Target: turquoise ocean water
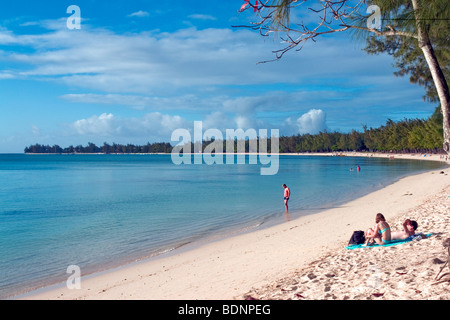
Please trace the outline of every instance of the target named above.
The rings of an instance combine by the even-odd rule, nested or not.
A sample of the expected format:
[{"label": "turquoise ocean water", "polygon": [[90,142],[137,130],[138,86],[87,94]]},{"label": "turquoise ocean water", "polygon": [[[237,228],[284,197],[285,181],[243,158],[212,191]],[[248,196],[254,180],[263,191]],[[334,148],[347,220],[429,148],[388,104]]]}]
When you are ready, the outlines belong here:
[{"label": "turquoise ocean water", "polygon": [[[169,155],[46,155],[0,154],[0,298],[4,299],[48,284],[65,281],[69,276],[66,272],[68,265],[78,265],[83,275],[95,271],[107,269],[145,258],[152,257],[194,244],[253,230],[284,221],[283,182],[289,186],[292,194],[289,204],[292,218],[333,207],[381,188],[405,176],[443,167],[442,163],[427,161],[390,160],[381,158],[323,157],[280,156],[279,174],[271,176],[260,176],[260,165],[212,165],[174,165]],[[349,171],[361,165],[361,172]]]}]

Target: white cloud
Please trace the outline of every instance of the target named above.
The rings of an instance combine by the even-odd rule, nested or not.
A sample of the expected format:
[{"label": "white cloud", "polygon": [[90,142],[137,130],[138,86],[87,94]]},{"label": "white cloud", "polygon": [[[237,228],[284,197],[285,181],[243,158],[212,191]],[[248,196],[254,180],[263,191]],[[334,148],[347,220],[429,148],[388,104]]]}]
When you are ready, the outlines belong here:
[{"label": "white cloud", "polygon": [[236,127],[238,129],[246,129],[252,127],[248,118],[243,116],[239,116],[239,115],[235,117]]},{"label": "white cloud", "polygon": [[311,134],[316,134],[326,129],[326,115],[322,110],[318,109],[312,109],[307,113],[303,115],[297,119],[296,123],[299,129],[299,133],[302,134],[310,133]]},{"label": "white cloud", "polygon": [[150,96],[140,95],[116,94],[90,94],[66,94],[59,97],[62,99],[78,103],[100,104],[121,105],[137,109],[160,110],[183,110],[192,109],[209,111],[213,107],[220,106],[225,98],[221,96],[214,96],[207,99],[202,99],[194,94],[187,94],[179,96],[171,97]]},{"label": "white cloud", "polygon": [[94,115],[86,119],[81,119],[69,124],[69,131],[65,135],[73,135],[84,136],[91,139],[105,138],[122,139],[139,139],[149,141],[170,141],[171,134],[175,129],[193,126],[179,116],[172,116],[155,112],[147,114],[140,118],[126,118],[118,117],[110,113],[104,113],[100,115]]},{"label": "white cloud", "polygon": [[214,16],[202,14],[194,14],[187,16],[192,19],[205,20],[217,20]]},{"label": "white cloud", "polygon": [[96,104],[103,104],[122,105],[131,107],[137,109],[142,109],[145,107],[149,107],[158,104],[159,99],[156,97],[141,96],[131,95],[109,94],[104,95],[100,94],[67,94],[60,97],[71,102],[83,103]]},{"label": "white cloud", "polygon": [[0,73],[0,80],[8,79],[12,79],[16,77],[10,73],[5,72],[1,72],[3,73]]},{"label": "white cloud", "polygon": [[[68,30],[60,20],[44,22],[50,32],[40,34],[18,35],[4,28],[0,29],[0,44],[22,46],[28,50],[0,51],[0,59],[9,63],[8,70],[0,70],[0,79],[33,79],[63,83],[72,88],[85,88],[94,93],[72,94],[63,97],[72,101],[94,103],[117,104],[154,111],[190,109],[194,111],[212,109],[229,113],[233,112],[242,117],[254,117],[258,112],[278,109],[289,110],[300,104],[310,109],[327,98],[332,106],[345,100],[361,98],[364,85],[374,87],[379,84],[386,86],[380,75],[380,66],[390,67],[389,58],[372,58],[379,64],[369,64],[366,55],[355,50],[347,50],[338,40],[324,41],[306,46],[301,53],[289,55],[277,63],[255,64],[260,61],[271,58],[271,49],[279,48],[279,44],[269,41],[264,42],[258,35],[247,30],[235,29],[184,29],[169,33],[162,33],[158,31],[120,34],[107,30],[83,25],[83,29],[76,32]],[[259,93],[247,93],[243,90],[237,91],[228,87],[244,88],[253,85],[264,85],[267,89]],[[352,95],[339,89],[346,86],[353,87],[356,83],[361,89]],[[283,84],[295,84],[295,91],[285,91]],[[351,83],[343,79],[353,79]]]},{"label": "white cloud", "polygon": [[138,11],[128,15],[127,17],[148,17],[149,15],[149,13],[145,11],[139,10],[141,11]]},{"label": "white cloud", "polygon": [[31,131],[33,136],[40,136],[41,134],[41,129],[35,125],[32,125],[32,129]]},{"label": "white cloud", "polygon": [[[48,30],[40,34],[17,34],[0,26],[0,59],[4,62],[0,68],[0,80],[19,79],[43,81],[66,85],[71,94],[62,95],[63,99],[78,103],[101,104],[99,115],[79,120],[71,124],[72,134],[90,135],[147,137],[151,135],[167,141],[170,137],[170,124],[186,124],[187,113],[192,112],[209,127],[222,129],[239,127],[270,128],[279,125],[282,134],[287,134],[289,128],[293,133],[314,132],[327,128],[326,122],[334,128],[357,128],[368,119],[379,116],[383,122],[387,116],[374,107],[385,108],[411,109],[410,97],[421,97],[421,89],[410,85],[406,79],[392,77],[391,58],[386,56],[368,56],[336,38],[322,39],[317,43],[308,43],[300,53],[293,52],[278,62],[262,64],[256,62],[273,58],[271,51],[281,46],[270,38],[262,39],[257,33],[240,29],[201,29],[191,28],[170,32],[151,31],[122,34],[84,24],[82,29],[74,32],[67,29],[63,20],[40,22]],[[104,110],[105,104],[126,106],[151,112],[139,118],[122,118],[119,111]],[[167,116],[168,110],[176,111],[181,117]],[[327,112],[327,119],[321,110],[312,111],[317,105]],[[352,110],[352,117],[347,117],[342,110]],[[208,18],[195,14],[192,19]],[[193,127],[189,123],[178,127]],[[283,125],[288,113],[291,117]],[[386,96],[379,92],[390,92]],[[83,89],[88,93],[79,93]]]},{"label": "white cloud", "polygon": [[[147,94],[176,92],[181,88],[194,88],[203,90],[217,86],[292,83],[307,79],[325,72],[329,75],[339,73],[343,61],[337,65],[333,62],[322,62],[320,67],[305,62],[311,57],[318,55],[326,61],[327,52],[332,52],[337,45],[324,48],[310,48],[302,52],[302,59],[295,59],[280,63],[257,64],[257,62],[270,58],[270,52],[279,46],[269,41],[263,42],[258,35],[248,30],[210,29],[199,30],[195,28],[182,29],[171,33],[149,32],[118,34],[109,30],[94,28],[84,25],[82,30],[75,32],[62,28],[60,21],[48,33],[33,35],[17,35],[7,30],[0,30],[0,43],[25,47],[32,50],[18,50],[14,52],[0,52],[0,58],[22,66],[23,71],[15,73],[16,77],[40,78],[44,76],[46,80],[63,81],[73,87],[82,87],[109,93],[134,93]],[[346,51],[345,59],[356,64],[357,60]],[[335,59],[340,59],[336,52]]]},{"label": "white cloud", "polygon": [[0,44],[4,45],[13,44],[17,42],[17,36],[14,35],[13,32],[12,32],[1,26],[0,27]]},{"label": "white cloud", "polygon": [[91,134],[103,136],[108,136],[116,134],[120,134],[121,128],[117,122],[113,114],[108,114],[104,113],[99,116],[95,115],[87,119],[76,120],[73,124],[73,129],[80,135],[87,135]]},{"label": "white cloud", "polygon": [[319,109],[312,109],[295,120],[290,117],[286,119],[283,127],[283,131],[286,135],[307,134],[316,134],[324,131],[327,127],[326,120],[326,116],[325,112]]},{"label": "white cloud", "polygon": [[243,96],[236,98],[227,99],[223,103],[224,110],[231,112],[237,112],[241,114],[253,114],[256,112],[264,110],[271,110],[275,109],[280,106],[280,105],[284,99],[283,99],[282,95],[276,92],[271,92],[253,96]]},{"label": "white cloud", "polygon": [[225,113],[221,111],[215,111],[211,113],[206,115],[203,120],[203,128],[208,129],[218,129],[224,133],[226,129],[233,128],[233,119],[231,118]]}]

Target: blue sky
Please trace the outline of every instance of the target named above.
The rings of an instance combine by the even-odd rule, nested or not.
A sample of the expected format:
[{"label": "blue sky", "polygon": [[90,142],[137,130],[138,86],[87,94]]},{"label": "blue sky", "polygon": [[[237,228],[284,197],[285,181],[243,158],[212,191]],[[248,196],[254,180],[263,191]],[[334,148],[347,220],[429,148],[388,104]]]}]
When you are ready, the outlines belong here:
[{"label": "blue sky", "polygon": [[[153,1],[147,0],[123,1],[90,0],[52,1],[19,0],[0,4],[0,153],[23,152],[24,147],[36,143],[66,146],[86,145],[91,142],[101,145],[105,142],[144,144],[148,142],[170,142],[172,132],[179,128],[193,129],[193,121],[203,121],[203,128],[234,129],[279,129],[282,136],[324,130],[345,132],[383,125],[387,119],[428,118],[434,110],[435,105],[423,102],[424,88],[410,84],[408,78],[395,78],[392,59],[388,55],[368,56],[362,50],[364,43],[352,40],[350,34],[334,35],[306,45],[301,52],[290,51],[281,61],[263,64],[257,62],[273,59],[272,50],[281,48],[280,40],[274,37],[263,38],[256,32],[231,26],[246,24],[256,19],[252,11],[238,13],[242,0],[215,1]],[[67,28],[67,9],[72,4],[81,8],[81,30]]]}]

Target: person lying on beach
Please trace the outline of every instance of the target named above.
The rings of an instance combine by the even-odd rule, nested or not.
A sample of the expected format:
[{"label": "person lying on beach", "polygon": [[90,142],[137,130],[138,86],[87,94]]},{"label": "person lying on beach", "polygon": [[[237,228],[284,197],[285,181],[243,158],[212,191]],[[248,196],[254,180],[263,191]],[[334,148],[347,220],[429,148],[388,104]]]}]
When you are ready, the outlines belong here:
[{"label": "person lying on beach", "polygon": [[401,231],[395,231],[391,233],[391,239],[394,240],[404,240],[411,236],[415,234],[415,230],[417,229],[418,225],[416,221],[411,221],[410,219],[406,219],[404,223],[403,224],[403,230]]},{"label": "person lying on beach", "polygon": [[377,244],[382,245],[389,243],[391,240],[391,232],[389,224],[386,221],[384,216],[379,212],[376,216],[376,224],[373,228],[369,228],[365,233],[366,242],[365,242],[364,246],[366,246],[370,243],[376,242]]},{"label": "person lying on beach", "polygon": [[418,223],[414,220],[406,219],[404,223],[403,224],[403,231],[396,231],[391,233],[391,240],[403,240],[424,239],[428,237],[425,234],[421,233],[415,234],[417,233],[415,233],[418,227]]}]

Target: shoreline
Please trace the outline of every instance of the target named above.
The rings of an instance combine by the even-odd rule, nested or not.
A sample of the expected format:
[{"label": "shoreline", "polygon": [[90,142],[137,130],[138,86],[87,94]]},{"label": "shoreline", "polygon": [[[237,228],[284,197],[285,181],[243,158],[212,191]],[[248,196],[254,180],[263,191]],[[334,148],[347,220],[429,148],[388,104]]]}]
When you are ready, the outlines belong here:
[{"label": "shoreline", "polygon": [[[182,252],[172,252],[169,256],[140,261],[128,265],[87,276],[81,280],[81,290],[70,290],[65,287],[47,287],[21,295],[11,299],[109,299],[204,300],[216,299],[221,300],[238,299],[252,288],[265,286],[306,267],[320,256],[335,250],[341,250],[353,231],[369,227],[373,224],[373,218],[377,212],[382,212],[389,219],[401,214],[426,200],[448,186],[449,179],[435,170],[420,174],[406,177],[390,185],[372,193],[334,208],[310,215],[300,217],[281,224],[205,244]],[[407,194],[408,202],[402,201]],[[430,157],[426,160],[437,160]]]},{"label": "shoreline", "polygon": [[372,158],[370,157],[383,158],[388,158],[393,160],[400,159],[412,160],[427,161],[435,161],[446,162],[450,164],[450,159],[447,155],[431,153],[414,153],[416,154],[408,153],[392,153],[370,152],[349,152],[339,152],[317,153],[293,153],[279,154],[282,155],[317,156],[336,156],[355,157]]},{"label": "shoreline", "polygon": [[[450,157],[445,154],[437,153],[393,153],[371,152],[342,151],[341,151],[336,152],[320,152],[286,153],[258,153],[232,153],[235,155],[260,155],[293,156],[336,156],[359,157],[373,157],[397,159],[422,160],[426,160],[448,162],[450,163]],[[17,153],[15,154],[34,155],[103,155],[171,155],[171,153]],[[223,155],[227,155],[227,153],[217,153]],[[191,155],[195,155],[195,153],[186,153]],[[444,160],[446,156],[448,160]],[[441,156],[445,157],[442,160]]]}]

